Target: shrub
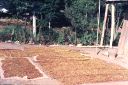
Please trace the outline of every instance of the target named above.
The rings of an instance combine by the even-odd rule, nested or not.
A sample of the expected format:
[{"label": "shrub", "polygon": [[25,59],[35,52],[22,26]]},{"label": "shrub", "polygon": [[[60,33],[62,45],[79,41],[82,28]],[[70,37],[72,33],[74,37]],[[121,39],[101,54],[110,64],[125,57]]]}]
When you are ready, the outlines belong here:
[{"label": "shrub", "polygon": [[11,25],[4,27],[0,32],[0,37],[2,41],[6,41],[9,40],[22,42],[27,43],[30,39],[32,37],[32,33],[30,29],[24,28],[23,26],[15,25]]}]

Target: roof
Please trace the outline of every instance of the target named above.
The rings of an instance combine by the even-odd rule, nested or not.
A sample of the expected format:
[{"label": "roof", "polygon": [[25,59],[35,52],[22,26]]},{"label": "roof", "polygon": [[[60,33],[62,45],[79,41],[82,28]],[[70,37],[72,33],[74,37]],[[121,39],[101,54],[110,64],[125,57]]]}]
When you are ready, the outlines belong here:
[{"label": "roof", "polygon": [[8,11],[6,8],[1,8],[0,6],[0,12],[5,13],[9,12]]},{"label": "roof", "polygon": [[0,1],[0,12],[5,13],[9,12],[8,11],[3,3]]},{"label": "roof", "polygon": [[4,6],[0,4],[0,12],[5,13],[9,12],[8,11],[5,7],[2,7]]}]

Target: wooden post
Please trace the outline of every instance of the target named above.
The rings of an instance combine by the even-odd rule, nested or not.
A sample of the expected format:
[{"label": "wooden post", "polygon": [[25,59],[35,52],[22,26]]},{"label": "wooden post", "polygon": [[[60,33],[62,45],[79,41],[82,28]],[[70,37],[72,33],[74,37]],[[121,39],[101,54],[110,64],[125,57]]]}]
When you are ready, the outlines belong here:
[{"label": "wooden post", "polygon": [[33,15],[33,35],[35,39],[36,37],[36,17],[37,16]]},{"label": "wooden post", "polygon": [[111,49],[112,47],[112,46],[114,38],[115,26],[115,5],[113,4],[111,4],[111,10],[112,8],[111,13],[111,33],[110,44]]},{"label": "wooden post", "polygon": [[109,4],[106,4],[105,14],[104,19],[102,32],[100,44],[102,47],[103,44],[105,31],[106,29],[106,25],[108,13],[108,10]]},{"label": "wooden post", "polygon": [[97,27],[97,34],[96,47],[96,53],[98,53],[98,49],[99,37],[100,24],[100,17],[101,13],[100,15],[101,11],[100,13],[101,9],[101,1],[99,0],[99,4],[98,11],[99,11],[97,15],[97,20],[98,24]]},{"label": "wooden post", "polygon": [[49,42],[50,40],[51,32],[50,34],[51,27],[51,22],[49,20],[49,27],[48,25],[49,31],[48,37],[49,35],[48,39],[49,37]]}]

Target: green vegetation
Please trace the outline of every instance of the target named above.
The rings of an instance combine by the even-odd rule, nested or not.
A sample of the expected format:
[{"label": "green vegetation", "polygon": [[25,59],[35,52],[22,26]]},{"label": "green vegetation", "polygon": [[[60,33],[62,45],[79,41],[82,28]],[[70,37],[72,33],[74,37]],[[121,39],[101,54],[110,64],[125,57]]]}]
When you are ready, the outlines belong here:
[{"label": "green vegetation", "polygon": [[[96,42],[97,19],[98,7],[98,1],[96,0],[2,0],[2,3],[8,8],[9,12],[7,16],[5,17],[12,18],[21,19],[26,21],[32,23],[32,19],[31,18],[33,14],[35,14],[37,18],[37,38],[32,40],[36,42],[36,43],[51,44],[74,44],[81,43],[85,45],[94,45]],[[29,29],[24,28],[24,26],[19,26],[11,25],[13,26],[8,26],[4,28],[4,29],[0,31],[0,36],[9,35],[10,38],[6,38],[0,39],[3,41],[10,39],[9,40],[15,41],[17,40],[21,42],[27,43],[31,40],[32,36],[32,32],[31,28]],[[104,1],[101,1],[101,22],[103,22],[104,8]],[[123,9],[119,10],[116,11],[123,13],[124,9],[126,5],[125,4],[121,5],[120,4],[115,7],[119,7]],[[111,35],[107,34],[105,39],[109,39],[109,36]],[[51,23],[51,27],[49,30],[49,21]],[[109,41],[105,42],[107,44],[108,42]],[[2,13],[1,16],[2,17],[3,17]],[[109,24],[108,27],[110,27]],[[121,18],[122,19],[123,15]]]},{"label": "green vegetation", "polygon": [[10,25],[11,26],[7,26],[0,31],[0,37],[2,41],[8,41],[9,40],[14,41],[18,41],[26,43],[29,42],[29,41],[32,37],[32,33],[30,29],[27,29],[20,26]]},{"label": "green vegetation", "polygon": [[73,0],[75,1],[71,1],[73,2],[69,4],[70,3],[66,4],[65,13],[66,17],[68,17],[71,21],[72,26],[75,28],[77,38],[80,39],[76,42],[78,43],[82,43],[86,45],[93,44],[88,42],[93,42],[91,41],[95,42],[96,40],[95,35],[96,37],[96,33],[94,33],[93,34],[94,30],[96,32],[97,24],[97,11],[96,13],[97,9],[97,2],[94,0]]}]

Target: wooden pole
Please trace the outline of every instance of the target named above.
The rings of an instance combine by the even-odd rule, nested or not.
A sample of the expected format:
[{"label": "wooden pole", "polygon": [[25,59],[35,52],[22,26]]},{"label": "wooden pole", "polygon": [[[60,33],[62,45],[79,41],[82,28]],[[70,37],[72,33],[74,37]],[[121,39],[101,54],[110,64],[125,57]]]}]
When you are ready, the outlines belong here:
[{"label": "wooden pole", "polygon": [[111,33],[110,44],[110,48],[112,48],[112,46],[114,38],[115,26],[115,5],[113,4],[111,4],[111,10],[112,8],[111,13]]},{"label": "wooden pole", "polygon": [[104,36],[106,28],[107,17],[108,15],[108,10],[109,4],[106,4],[105,14],[104,19],[102,32],[101,38],[100,45],[103,46]]},{"label": "wooden pole", "polygon": [[99,10],[98,8],[99,11],[97,17],[98,24],[97,27],[97,39],[96,43],[97,45],[96,49],[96,53],[98,53],[98,48],[99,36],[100,24],[100,11],[101,7],[100,4],[101,6],[100,0],[99,1]]},{"label": "wooden pole", "polygon": [[50,40],[51,32],[50,34],[51,26],[51,22],[49,20],[49,27],[48,25],[49,31],[49,35],[48,33],[49,37],[49,42]]},{"label": "wooden pole", "polygon": [[35,39],[36,37],[36,17],[37,16],[33,15],[33,35]]}]

